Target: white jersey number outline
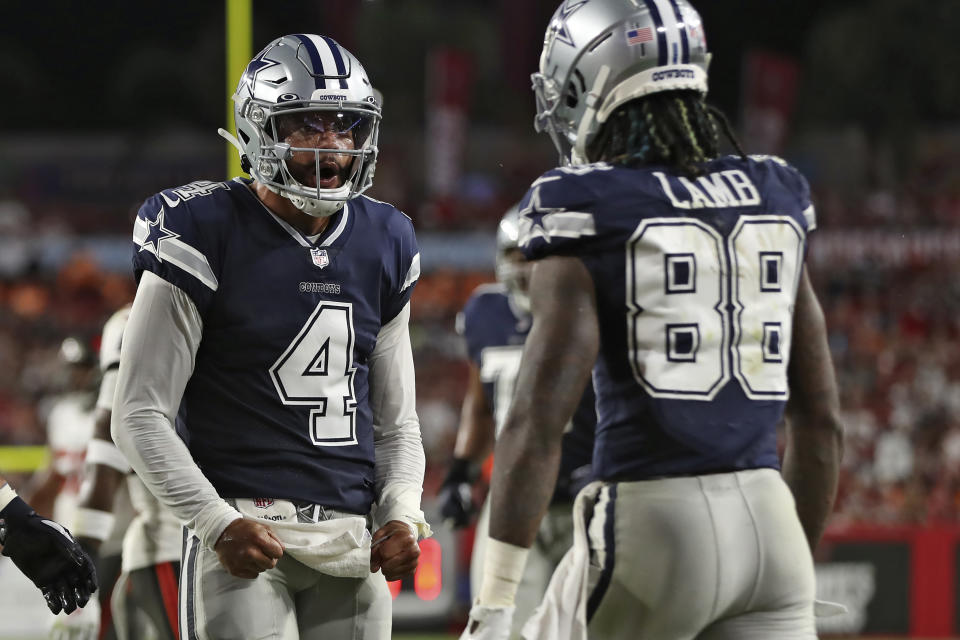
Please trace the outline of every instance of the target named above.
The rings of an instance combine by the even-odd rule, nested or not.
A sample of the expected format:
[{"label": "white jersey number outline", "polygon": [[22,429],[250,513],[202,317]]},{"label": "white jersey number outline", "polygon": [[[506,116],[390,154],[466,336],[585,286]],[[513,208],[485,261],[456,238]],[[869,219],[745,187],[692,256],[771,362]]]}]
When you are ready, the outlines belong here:
[{"label": "white jersey number outline", "polygon": [[512,400],[520,367],[523,345],[488,346],[481,351],[479,376],[483,383],[493,383],[493,411],[495,423],[495,438],[498,437],[503,426]]},{"label": "white jersey number outline", "polygon": [[792,332],[792,312],[803,264],[804,230],[789,216],[763,215],[740,218],[725,243],[715,228],[692,218],[653,218],[642,221],[627,243],[627,324],[629,357],[635,379],[652,397],[709,401],[734,375],[750,400],[788,398],[787,372]]},{"label": "white jersey number outline", "polygon": [[298,334],[270,369],[269,373],[282,403],[286,405],[312,406],[309,416],[309,433],[311,441],[317,446],[345,446],[357,444],[355,413],[356,405],[354,386],[355,367],[353,361],[354,330],[352,316],[352,304],[322,301],[317,306]]}]

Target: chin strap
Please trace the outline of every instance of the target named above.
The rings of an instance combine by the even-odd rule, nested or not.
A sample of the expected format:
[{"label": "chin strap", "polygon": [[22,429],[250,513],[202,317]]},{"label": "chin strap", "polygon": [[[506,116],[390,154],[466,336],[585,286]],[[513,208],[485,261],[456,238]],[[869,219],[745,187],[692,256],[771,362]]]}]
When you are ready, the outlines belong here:
[{"label": "chin strap", "polygon": [[249,174],[250,170],[250,162],[237,138],[230,132],[222,128],[218,128],[216,133],[237,149],[240,154],[241,160],[241,169]]},{"label": "chin strap", "polygon": [[217,133],[228,142],[234,146],[240,153],[241,155],[245,154],[237,138],[230,132],[222,128],[218,128]]},{"label": "chin strap", "polygon": [[319,200],[281,192],[281,194],[288,198],[293,205],[308,215],[315,217],[328,217],[333,215],[343,208],[345,201],[333,200]]},{"label": "chin strap", "polygon": [[575,144],[571,160],[575,164],[586,163],[586,135],[592,126],[601,98],[601,92],[610,73],[610,67],[604,64],[600,69],[590,92],[585,96],[586,108],[577,131]]}]

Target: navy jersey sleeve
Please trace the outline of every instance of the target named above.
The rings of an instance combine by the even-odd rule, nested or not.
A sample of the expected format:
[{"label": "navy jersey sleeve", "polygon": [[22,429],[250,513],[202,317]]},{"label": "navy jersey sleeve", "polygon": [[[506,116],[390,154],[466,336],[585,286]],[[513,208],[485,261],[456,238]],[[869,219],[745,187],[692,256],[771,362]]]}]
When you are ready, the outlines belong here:
[{"label": "navy jersey sleeve", "polygon": [[387,266],[387,284],[382,303],[381,320],[384,325],[398,315],[410,299],[420,275],[420,254],[412,222],[404,213],[394,209],[388,219],[388,226],[395,253]]},{"label": "navy jersey sleeve", "polygon": [[786,161],[776,156],[751,156],[751,159],[755,160],[766,166],[767,170],[771,170],[788,192],[794,194],[798,208],[801,212],[806,226],[805,230],[808,235],[817,228],[815,209],[812,201],[809,183],[802,173]]},{"label": "navy jersey sleeve", "polygon": [[534,260],[551,255],[568,255],[588,252],[597,246],[598,235],[593,212],[594,204],[602,194],[597,192],[596,174],[611,170],[610,164],[598,163],[574,167],[565,167],[551,170],[536,180],[520,203],[520,242],[522,250],[527,259]]},{"label": "navy jersey sleeve", "polygon": [[481,288],[474,292],[468,300],[458,318],[458,330],[462,335],[466,344],[468,357],[479,369],[480,365],[481,353],[485,345],[480,329],[484,324],[483,320],[484,314],[484,306],[483,285]]},{"label": "navy jersey sleeve", "polygon": [[194,302],[203,316],[219,286],[219,240],[220,234],[216,233],[217,221],[216,198],[200,198],[185,202],[174,189],[151,196],[139,209],[133,232],[133,267],[138,280],[143,271],[150,271],[186,292]]}]

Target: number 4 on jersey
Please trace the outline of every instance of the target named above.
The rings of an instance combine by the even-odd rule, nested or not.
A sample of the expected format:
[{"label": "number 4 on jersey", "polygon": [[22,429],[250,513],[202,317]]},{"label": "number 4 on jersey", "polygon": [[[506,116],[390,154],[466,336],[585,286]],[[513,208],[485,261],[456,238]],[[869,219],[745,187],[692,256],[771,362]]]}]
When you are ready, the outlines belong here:
[{"label": "number 4 on jersey", "polygon": [[352,316],[352,305],[325,301],[319,303],[299,333],[272,367],[269,372],[282,403],[286,405],[311,406],[308,428],[311,441],[318,446],[344,446],[357,444],[356,432],[353,353],[354,335]]}]

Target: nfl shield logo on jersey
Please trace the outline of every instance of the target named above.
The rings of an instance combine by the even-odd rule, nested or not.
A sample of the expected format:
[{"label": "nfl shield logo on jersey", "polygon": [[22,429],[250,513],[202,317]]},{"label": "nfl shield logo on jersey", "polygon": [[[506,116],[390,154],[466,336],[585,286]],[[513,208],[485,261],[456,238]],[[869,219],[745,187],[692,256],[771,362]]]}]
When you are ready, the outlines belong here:
[{"label": "nfl shield logo on jersey", "polygon": [[326,249],[312,248],[311,247],[310,252],[313,264],[320,268],[326,267],[329,263],[329,257]]},{"label": "nfl shield logo on jersey", "polygon": [[267,498],[255,498],[253,501],[255,506],[259,508],[268,508],[274,504],[274,500]]}]

